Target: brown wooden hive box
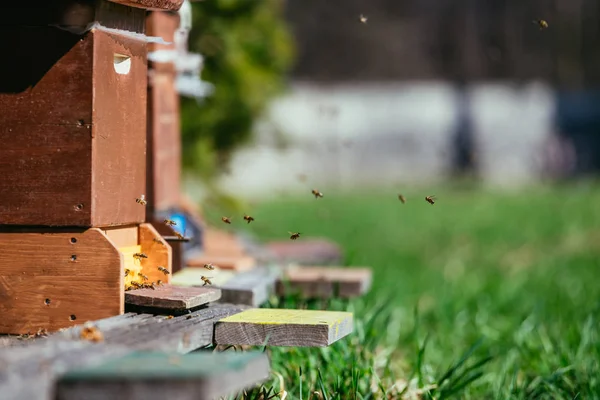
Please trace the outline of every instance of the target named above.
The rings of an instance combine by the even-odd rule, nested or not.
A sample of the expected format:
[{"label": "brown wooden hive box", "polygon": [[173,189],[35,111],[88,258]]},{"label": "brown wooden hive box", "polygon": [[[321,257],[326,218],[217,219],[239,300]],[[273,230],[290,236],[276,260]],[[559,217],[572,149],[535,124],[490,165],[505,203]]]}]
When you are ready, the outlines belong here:
[{"label": "brown wooden hive box", "polygon": [[27,225],[95,227],[140,223],[145,220],[145,209],[134,200],[146,191],[146,122],[147,66],[145,41],[94,29],[81,36],[50,27],[0,26],[0,33],[10,34],[11,40],[0,45],[3,54],[11,54],[11,63],[4,63],[0,70],[0,177],[0,225]]}]

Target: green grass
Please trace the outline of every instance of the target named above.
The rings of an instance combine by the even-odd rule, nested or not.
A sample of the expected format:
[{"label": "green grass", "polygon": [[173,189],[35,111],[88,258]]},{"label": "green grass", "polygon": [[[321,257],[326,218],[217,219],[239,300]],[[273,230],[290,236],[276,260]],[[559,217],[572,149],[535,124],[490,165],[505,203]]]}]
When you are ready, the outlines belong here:
[{"label": "green grass", "polygon": [[[374,283],[369,295],[348,304],[336,301],[326,305],[329,309],[349,309],[355,312],[356,326],[352,335],[327,349],[269,348],[273,371],[281,374],[289,399],[309,398],[338,399],[382,398],[384,391],[392,398],[494,398],[587,399],[600,397],[600,279],[600,185],[585,184],[536,188],[510,193],[444,187],[428,192],[406,191],[407,203],[401,205],[394,190],[346,194],[325,192],[325,198],[316,200],[308,194],[301,198],[274,199],[244,210],[257,218],[253,224],[235,229],[249,229],[262,239],[286,239],[288,231],[301,231],[304,236],[326,236],[344,246],[347,265],[370,266],[374,269]],[[291,298],[271,306],[324,307],[320,304],[300,304]],[[432,207],[422,199],[432,192],[438,197]],[[206,210],[210,220],[217,221],[220,216],[215,210]],[[274,393],[279,392],[279,378],[274,373]]]}]

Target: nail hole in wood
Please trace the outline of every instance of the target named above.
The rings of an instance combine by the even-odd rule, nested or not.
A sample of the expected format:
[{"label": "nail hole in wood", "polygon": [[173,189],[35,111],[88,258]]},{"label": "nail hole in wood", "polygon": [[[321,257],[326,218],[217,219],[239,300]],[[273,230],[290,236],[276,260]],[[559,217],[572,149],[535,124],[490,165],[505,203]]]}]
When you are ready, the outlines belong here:
[{"label": "nail hole in wood", "polygon": [[46,298],[44,302],[46,306],[50,305],[51,301],[49,298]]},{"label": "nail hole in wood", "polygon": [[73,261],[73,262],[77,260],[77,256],[75,255],[71,255],[71,261]]},{"label": "nail hole in wood", "polygon": [[77,123],[79,126],[83,126],[85,124],[84,120],[81,119],[77,121]]},{"label": "nail hole in wood", "polygon": [[69,320],[71,321],[75,321],[76,319],[76,315],[72,314],[71,316],[70,314]]},{"label": "nail hole in wood", "polygon": [[83,210],[84,206],[82,203],[80,203],[76,205],[75,208],[76,211],[80,211]]},{"label": "nail hole in wood", "polygon": [[73,244],[77,243],[77,239],[73,237],[70,239],[70,243]]}]

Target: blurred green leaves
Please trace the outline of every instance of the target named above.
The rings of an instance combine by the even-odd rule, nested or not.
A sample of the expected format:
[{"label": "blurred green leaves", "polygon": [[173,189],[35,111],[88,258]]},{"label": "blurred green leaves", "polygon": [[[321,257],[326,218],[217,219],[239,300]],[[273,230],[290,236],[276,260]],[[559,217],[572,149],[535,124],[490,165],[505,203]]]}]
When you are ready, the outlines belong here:
[{"label": "blurred green leaves", "polygon": [[294,55],[292,38],[284,21],[282,0],[211,0],[193,3],[193,26],[189,40],[190,51],[200,53],[205,58],[202,79],[215,85],[214,93],[200,103],[193,99],[182,98],[181,108],[182,118],[183,163],[185,168],[206,179],[215,175],[220,167],[225,166],[233,150],[251,140],[254,122],[264,111],[270,100],[284,89],[284,80]]}]

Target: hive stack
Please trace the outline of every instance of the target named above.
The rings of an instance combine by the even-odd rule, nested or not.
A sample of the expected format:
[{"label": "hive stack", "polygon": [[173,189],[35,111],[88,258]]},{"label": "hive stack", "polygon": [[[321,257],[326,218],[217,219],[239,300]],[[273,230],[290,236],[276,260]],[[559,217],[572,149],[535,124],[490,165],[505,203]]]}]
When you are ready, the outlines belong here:
[{"label": "hive stack", "polygon": [[[51,331],[78,323],[124,313],[125,268],[136,269],[151,281],[162,280],[167,283],[170,277],[157,269],[159,265],[171,271],[171,249],[151,224],[146,224],[146,207],[136,201],[146,190],[146,144],[147,62],[145,27],[146,9],[178,9],[182,0],[138,0],[134,3],[122,0],[85,2],[62,0],[34,7],[27,4],[10,7],[0,13],[0,31],[7,39],[0,46],[4,54],[11,54],[11,59],[0,66],[0,227],[0,333],[19,333],[34,332],[41,328]],[[137,249],[149,257],[134,261],[130,249]]]}]

